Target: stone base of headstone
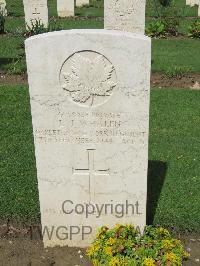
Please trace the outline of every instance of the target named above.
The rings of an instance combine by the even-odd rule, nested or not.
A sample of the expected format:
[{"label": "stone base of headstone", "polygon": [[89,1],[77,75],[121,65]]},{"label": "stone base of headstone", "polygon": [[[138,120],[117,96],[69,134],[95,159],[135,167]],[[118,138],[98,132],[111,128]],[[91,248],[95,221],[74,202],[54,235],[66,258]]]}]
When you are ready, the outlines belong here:
[{"label": "stone base of headstone", "polygon": [[58,16],[61,17],[70,17],[75,15],[74,6],[74,0],[57,0],[57,8]]},{"label": "stone base of headstone", "polygon": [[48,11],[47,0],[23,0],[25,16],[26,27],[27,29],[31,28],[33,24],[35,24],[40,21],[41,25],[42,23],[45,28],[49,27],[48,26]]},{"label": "stone base of headstone", "polygon": [[89,5],[90,3],[90,1],[88,0],[76,0],[76,5],[77,7],[81,7],[85,5]]},{"label": "stone base of headstone", "polygon": [[4,0],[0,0],[0,14],[4,15],[2,16],[7,16],[7,14],[6,1]]},{"label": "stone base of headstone", "polygon": [[196,5],[198,6],[198,16],[200,16],[200,0],[186,0],[186,5],[190,5],[192,7]]},{"label": "stone base of headstone", "polygon": [[118,30],[144,34],[145,26],[145,12],[146,0],[130,0],[126,1],[122,0],[105,0],[104,3],[104,27],[105,29]]}]

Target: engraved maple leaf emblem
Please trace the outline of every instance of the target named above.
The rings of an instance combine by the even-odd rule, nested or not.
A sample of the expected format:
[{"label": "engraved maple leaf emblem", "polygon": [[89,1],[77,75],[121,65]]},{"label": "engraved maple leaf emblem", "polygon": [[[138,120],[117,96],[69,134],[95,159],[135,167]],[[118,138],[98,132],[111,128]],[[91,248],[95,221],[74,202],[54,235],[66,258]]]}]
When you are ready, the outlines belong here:
[{"label": "engraved maple leaf emblem", "polygon": [[112,81],[112,74],[115,69],[111,63],[103,56],[99,54],[91,59],[86,57],[79,54],[75,54],[71,59],[71,65],[69,71],[63,73],[64,78],[65,82],[64,81],[63,89],[69,92],[74,102],[85,103],[89,100],[91,100],[91,105],[93,105],[94,98],[97,96],[110,96],[111,92],[116,85],[116,83]]}]

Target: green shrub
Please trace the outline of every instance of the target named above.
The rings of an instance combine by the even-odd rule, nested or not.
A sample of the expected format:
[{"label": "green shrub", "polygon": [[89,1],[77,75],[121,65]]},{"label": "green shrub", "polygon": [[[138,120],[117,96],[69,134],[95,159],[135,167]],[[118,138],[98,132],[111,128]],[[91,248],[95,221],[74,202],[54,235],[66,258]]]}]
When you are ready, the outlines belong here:
[{"label": "green shrub", "polygon": [[180,24],[180,22],[178,18],[174,19],[172,19],[168,17],[165,17],[159,20],[153,20],[148,26],[146,31],[148,36],[158,38],[164,38],[168,36],[177,36],[178,34],[178,28]]},{"label": "green shrub", "polygon": [[194,38],[200,38],[200,19],[197,19],[190,25],[189,30],[189,37]]},{"label": "green shrub", "polygon": [[189,255],[184,249],[182,245],[180,240],[174,239],[169,232],[169,231],[163,228],[157,228],[150,226],[146,227],[143,236],[131,225],[116,225],[112,230],[106,227],[102,227],[99,231],[96,238],[91,247],[87,248],[87,254],[92,261],[94,266],[154,266],[158,265],[163,266],[169,265],[180,266],[182,265],[183,260],[188,259]]},{"label": "green shrub", "polygon": [[105,7],[104,6],[104,1],[100,0],[90,0],[90,7],[101,8]]},{"label": "green shrub", "polygon": [[175,18],[179,17],[179,18],[184,15],[184,8],[181,8],[178,4],[177,6],[177,1],[173,0],[171,0],[169,4],[167,5],[161,5],[160,8],[160,17],[162,18],[166,18],[167,16],[170,20],[170,18]]},{"label": "green shrub", "polygon": [[54,18],[52,18],[51,20],[50,18],[48,29],[47,31],[50,32],[54,31],[58,31],[63,30],[63,25],[59,22],[61,21],[59,21]]},{"label": "green shrub", "polygon": [[31,36],[40,34],[44,33],[48,31],[47,28],[45,28],[44,24],[40,21],[42,20],[33,20],[32,19],[31,24],[30,26],[27,26],[26,36]]},{"label": "green shrub", "polygon": [[166,30],[164,22],[161,20],[155,20],[153,21],[148,25],[147,30],[147,35],[151,37],[161,38],[166,36]]},{"label": "green shrub", "polygon": [[160,4],[165,7],[170,6],[171,2],[171,0],[159,0]]},{"label": "green shrub", "polygon": [[1,12],[0,15],[0,34],[3,34],[5,31],[5,18],[3,14]]},{"label": "green shrub", "polygon": [[27,30],[25,35],[28,37],[35,35],[36,35],[49,32],[55,31],[59,31],[63,29],[63,27],[59,21],[54,18],[53,18],[49,21],[49,25],[47,29],[42,22],[39,20],[34,20],[31,22],[31,26],[29,26],[28,25]]},{"label": "green shrub", "polygon": [[165,26],[166,35],[171,36],[177,36],[178,34],[178,30],[180,23],[180,22],[179,18],[175,18],[173,19],[168,17],[164,17],[166,18],[163,18],[163,22]]}]

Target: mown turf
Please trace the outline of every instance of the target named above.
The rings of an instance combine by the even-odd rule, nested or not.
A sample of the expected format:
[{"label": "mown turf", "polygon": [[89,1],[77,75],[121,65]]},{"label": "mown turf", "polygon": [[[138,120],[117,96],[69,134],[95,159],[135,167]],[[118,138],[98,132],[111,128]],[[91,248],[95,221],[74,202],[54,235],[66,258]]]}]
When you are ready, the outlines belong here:
[{"label": "mown turf", "polygon": [[199,139],[200,125],[200,91],[182,90],[154,90],[151,94],[151,108],[150,131],[150,150],[149,159],[164,162],[166,166],[162,169],[166,171],[165,179],[161,170],[159,175],[155,171],[153,179],[155,183],[151,183],[151,195],[150,200],[154,201],[161,183],[163,182],[163,185],[156,210],[154,219],[154,223],[166,226],[173,226],[179,229],[200,231],[200,199],[199,195],[200,187],[200,166],[199,162],[200,158],[200,143]]},{"label": "mown turf", "polygon": [[[187,39],[185,40],[152,40],[152,71],[165,72],[169,70],[174,68],[175,66],[183,68],[183,71],[190,72],[200,72],[200,55],[199,51],[200,41],[198,40]],[[8,35],[0,38],[0,70],[7,70],[13,60],[17,60],[19,54],[23,49],[22,45],[25,38],[18,36],[12,36]],[[94,28],[99,27],[100,29],[102,25],[99,21],[89,20],[82,20],[84,21],[77,20],[73,21],[69,20],[70,21],[65,21],[66,27],[71,28]],[[21,68],[25,70],[25,62],[23,62]]]},{"label": "mown turf", "polygon": [[[63,29],[68,29],[80,27],[81,28],[103,28],[104,26],[103,18],[89,17],[82,17],[74,19],[75,18],[58,18],[54,17],[56,18],[50,18],[49,23],[51,25],[58,25]],[[19,34],[24,35],[22,34],[26,32],[25,25],[25,21],[24,17],[6,17],[5,30],[8,33],[15,34]],[[186,36],[188,35],[190,25],[194,22],[195,18],[192,19],[180,18],[179,17],[178,22],[179,20],[178,33],[183,34]],[[156,19],[152,18],[146,18],[146,29],[148,28],[150,23]]]},{"label": "mown turf", "polygon": [[198,12],[198,8],[197,6],[191,7],[186,5],[186,1],[184,0],[175,0],[171,1],[171,5],[168,7],[163,8],[163,6],[161,5],[159,0],[147,0],[146,3],[146,15],[149,16],[157,17],[165,14],[165,15],[170,17],[174,16],[187,17],[193,16],[197,16]]},{"label": "mown turf", "polygon": [[1,86],[0,89],[0,170],[0,219],[12,218],[20,218],[24,221],[29,220],[38,220],[39,214],[38,196],[34,154],[34,150],[32,133],[31,118],[29,103],[28,91],[26,87],[18,86]]},{"label": "mown turf", "polygon": [[[200,92],[188,90],[165,90],[153,89],[151,95],[150,137],[149,168],[149,188],[148,211],[148,219],[154,223],[169,227],[173,226],[180,230],[200,232],[200,214],[199,210],[200,202],[199,192],[200,188],[200,166],[199,161],[200,157],[199,153],[200,147],[199,137],[200,127]],[[25,86],[0,86],[0,92],[0,183],[0,218],[3,219],[7,218],[16,219],[23,221],[34,220],[38,221],[39,211],[34,151],[28,90]]]},{"label": "mown turf", "polygon": [[24,39],[23,37],[6,36],[4,37],[0,37],[0,69],[3,70],[1,69],[5,70],[8,66],[9,65],[14,62],[17,58],[22,45],[23,45]]},{"label": "mown turf", "polygon": [[[183,72],[200,72],[200,66],[199,62],[200,58],[200,53],[198,53],[199,45],[199,40],[194,40],[187,39],[183,40],[153,40],[152,70],[162,72],[170,71],[171,68],[178,67],[183,68]],[[25,25],[23,6],[22,0],[17,0],[15,1],[7,0],[9,15],[12,15],[13,17],[8,16],[6,19],[5,29],[8,34],[2,38],[0,35],[0,70],[3,70],[13,74],[18,74],[23,73],[26,69],[25,60],[20,58],[19,59],[19,54],[23,54],[23,50],[19,46],[19,39],[23,42],[25,33],[26,32]],[[56,6],[56,0],[49,0],[48,2],[50,19],[50,30],[71,29],[84,29],[88,28],[91,29],[95,28],[99,29],[104,27],[103,18],[96,18],[96,16],[103,17],[103,0],[90,0],[90,7],[76,8],[76,15],[80,17],[62,19],[57,17]],[[158,0],[147,0],[146,16],[153,16],[164,14],[168,16],[182,16],[179,18],[180,24],[178,31],[188,36],[188,29],[193,19],[184,17],[190,15],[196,15],[187,11],[195,10],[196,13],[196,7],[192,8],[186,7],[185,0],[174,0],[171,8],[162,8]],[[146,20],[146,29],[153,18],[148,17]]]},{"label": "mown turf", "polygon": [[200,72],[200,55],[199,51],[200,45],[200,41],[198,40],[187,39],[179,40],[168,40],[162,39],[164,40],[153,40],[152,43],[152,69],[153,71],[164,72],[167,70],[172,69],[177,66],[178,67],[180,67],[187,72]]},{"label": "mown turf", "polygon": [[[76,8],[75,7],[75,11],[76,15],[85,16],[103,16],[103,2],[101,1],[95,1],[91,0],[90,3],[90,7]],[[7,7],[9,14],[9,16],[20,17],[24,16],[23,0],[14,0],[16,1],[11,0],[7,0]],[[48,7],[49,15],[50,17],[55,16],[57,16],[57,4],[56,0],[48,0]]]},{"label": "mown turf", "polygon": [[[146,15],[149,16],[158,16],[163,14],[163,12],[170,16],[170,14],[172,15],[185,16],[197,16],[197,6],[192,7],[188,6],[186,6],[186,4],[185,0],[174,0],[171,8],[162,8],[162,7],[159,0],[147,0],[146,7]],[[91,16],[89,15],[96,16],[103,16],[103,0],[90,0],[90,7],[88,8],[76,8],[76,14],[86,16],[86,15]],[[23,4],[23,0],[6,0],[9,13],[9,15],[14,16],[24,16]],[[48,0],[49,14],[51,16],[57,16],[56,7],[56,0]]]}]

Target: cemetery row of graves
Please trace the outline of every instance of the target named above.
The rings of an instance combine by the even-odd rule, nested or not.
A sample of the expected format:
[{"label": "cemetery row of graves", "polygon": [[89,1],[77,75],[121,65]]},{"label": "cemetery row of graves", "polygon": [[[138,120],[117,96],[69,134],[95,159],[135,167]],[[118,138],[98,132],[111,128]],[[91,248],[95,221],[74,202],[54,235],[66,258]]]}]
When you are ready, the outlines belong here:
[{"label": "cemetery row of graves", "polygon": [[[158,0],[154,1],[147,1],[146,16],[146,33],[151,37],[156,37],[153,39],[152,58],[152,72],[163,72],[167,77],[186,74],[192,72],[199,72],[198,56],[199,33],[200,23],[198,17],[198,5],[191,6],[186,5],[185,1],[173,1],[173,5],[164,8],[160,5]],[[103,16],[103,5],[102,1],[91,1],[89,5],[75,8],[75,16],[63,18],[58,17],[56,1],[48,1],[49,26],[47,30],[43,25],[38,25],[32,29],[31,27],[27,29],[24,17],[24,7],[22,1],[11,1],[7,0],[6,5],[8,16],[4,17],[5,21],[4,26],[0,27],[1,35],[1,45],[0,49],[2,61],[0,67],[0,71],[12,74],[21,74],[26,73],[26,68],[24,46],[24,41],[28,36],[45,32],[65,29],[80,28],[96,28],[100,29],[104,27]]]},{"label": "cemetery row of graves", "polygon": [[[134,90],[143,86],[148,87],[148,76],[150,69],[149,51],[150,47],[146,37],[132,37],[128,34],[119,35],[113,31],[109,34],[99,30],[113,22],[104,11],[103,0],[91,0],[87,3],[81,1],[71,2],[71,13],[62,13],[58,8],[56,0],[48,0],[46,23],[40,20],[41,13],[33,7],[29,18],[36,15],[38,19],[34,21],[25,19],[25,11],[30,8],[30,0],[26,8],[22,0],[6,0],[6,13],[0,15],[0,184],[0,237],[15,238],[27,233],[38,239],[29,229],[31,225],[41,225],[41,215],[44,223],[49,224],[54,220],[53,208],[57,208],[58,196],[64,200],[68,194],[73,197],[73,192],[79,200],[87,198],[87,193],[80,188],[85,185],[83,181],[93,166],[91,177],[99,174],[101,181],[93,188],[93,183],[89,184],[90,197],[97,191],[109,200],[115,186],[119,200],[123,197],[119,188],[125,186],[118,174],[123,167],[122,175],[127,182],[126,187],[132,198],[135,187],[131,190],[128,185],[133,175],[137,181],[138,175],[143,179],[146,159],[145,154],[148,136],[147,132],[148,110],[140,106],[147,104],[148,93],[147,89],[138,93]],[[186,251],[191,252],[191,259],[186,265],[197,263],[199,258],[200,208],[199,190],[200,186],[199,142],[200,120],[200,18],[198,1],[173,0],[169,1],[146,0],[146,23],[136,30],[141,35],[144,27],[146,35],[152,37],[151,58],[150,122],[149,143],[148,151],[147,204],[145,208],[145,186],[139,181],[136,186],[141,192],[140,199],[147,212],[147,224],[164,227],[183,239],[193,238],[193,242],[186,240],[187,246],[194,245]],[[121,122],[116,117],[115,126],[127,130],[123,125],[128,120],[132,127],[143,128],[144,134],[135,136],[134,148],[125,149],[126,145],[115,145],[116,140],[100,139],[90,140],[88,147],[81,139],[74,145],[74,136],[78,127],[82,135],[86,135],[93,130],[89,120],[99,128],[98,122],[94,116],[112,114],[119,110]],[[40,265],[43,257],[45,265],[54,265],[54,258],[58,265],[91,265],[81,249],[65,249],[47,255],[40,243],[18,240],[13,246],[21,250],[17,255],[20,259],[15,261],[15,265],[27,265],[27,249],[32,249],[34,265]],[[83,73],[92,73],[95,77],[89,85],[103,76],[106,81],[106,93],[101,91],[93,94],[83,94],[66,86],[81,86],[76,81],[76,75]],[[134,100],[119,95],[115,90],[118,86],[117,77]],[[81,184],[79,188],[75,181],[70,184],[70,191],[66,190],[66,172],[69,177],[70,170]],[[75,32],[59,31],[72,29],[94,29],[93,32],[81,31]],[[97,153],[96,146],[100,151],[98,159],[100,163],[96,170],[94,164]],[[67,140],[62,128],[73,132]],[[164,265],[147,260],[145,266]],[[65,251],[68,255],[68,264],[62,264]],[[36,35],[48,32],[53,32],[37,39]],[[98,64],[98,73],[89,67]],[[118,180],[119,186],[110,179],[112,175]],[[59,123],[61,131],[50,127]],[[48,96],[47,90],[51,94],[53,90],[59,91],[53,96]],[[51,241],[44,239],[44,244],[51,247]],[[132,48],[137,56],[128,49],[133,38]],[[4,242],[4,249],[10,249],[9,243]],[[76,155],[65,149],[67,144]],[[106,165],[110,160],[112,164],[111,171]],[[75,246],[79,246],[80,240],[74,239]],[[137,110],[132,111],[131,104],[137,106]],[[93,111],[91,119],[89,109],[92,105]],[[142,224],[144,219],[143,214],[138,221]],[[108,125],[105,119],[105,127],[111,127],[112,121]],[[0,261],[7,260],[0,253]],[[113,261],[113,266],[124,265]],[[39,86],[46,89],[40,94]],[[29,83],[27,77],[27,63],[28,61]],[[58,213],[59,218],[64,223],[64,218]],[[102,159],[106,150],[107,159]],[[17,256],[8,253],[8,258]],[[102,75],[102,64],[106,70]],[[61,91],[67,95],[62,99]],[[135,165],[130,164],[133,156]],[[40,202],[38,192],[38,181],[40,193]],[[37,170],[42,177],[38,179]],[[104,195],[104,191],[108,189],[109,193]],[[102,186],[104,179],[107,187]],[[74,63],[79,65],[76,70]],[[66,73],[70,68],[72,73]],[[74,214],[73,220],[78,219]],[[118,67],[124,70],[119,72]],[[47,156],[50,161],[44,160]]]},{"label": "cemetery row of graves", "polygon": [[[150,184],[151,190],[155,192],[150,194],[154,203],[150,208],[150,215],[152,209],[156,209],[153,223],[168,226],[176,225],[177,229],[199,231],[199,215],[198,208],[199,204],[198,189],[199,181],[198,177],[199,169],[198,160],[199,152],[199,143],[196,139],[199,131],[199,92],[192,90],[176,90],[172,89],[164,90],[156,87],[152,91],[151,99],[150,142],[150,177],[154,178]],[[20,29],[25,29],[25,25],[21,28],[21,24],[25,24],[23,16],[23,4],[17,1],[15,3],[7,1],[8,14],[12,14],[6,18],[6,23],[10,29],[6,34],[0,37],[0,50],[1,54],[0,67],[2,73],[1,82],[1,124],[5,125],[1,129],[2,146],[1,151],[2,177],[1,196],[2,200],[0,211],[2,218],[19,218],[38,220],[38,205],[33,146],[30,112],[27,86],[14,83],[26,83],[23,79],[17,80],[13,74],[20,74],[26,72],[23,43],[26,37],[16,33]],[[166,75],[176,77],[183,76],[188,78],[192,77],[192,82],[197,81],[200,71],[199,56],[199,40],[184,38],[182,39],[171,39],[153,40],[152,69],[153,74],[161,72],[161,79]],[[87,18],[87,12],[102,13],[102,7],[97,0],[97,7],[85,7],[78,9],[76,18],[63,20],[67,29],[74,28],[103,28],[103,20],[96,17]],[[162,187],[164,181],[158,205],[156,202],[158,197],[157,186]],[[50,14],[54,15],[55,2],[50,2]],[[153,163],[155,159],[162,162],[160,166]],[[167,176],[165,182],[163,178],[165,171]],[[188,11],[188,15],[195,14]],[[5,79],[6,74],[10,77]]]}]

